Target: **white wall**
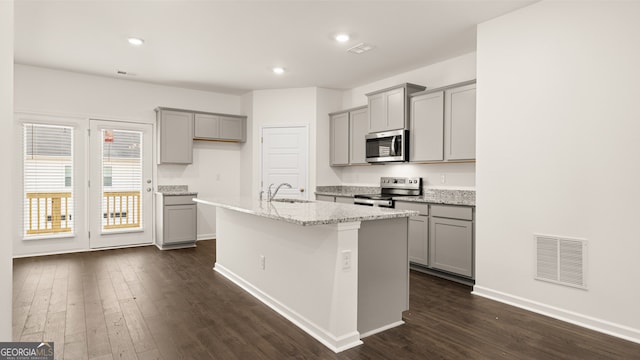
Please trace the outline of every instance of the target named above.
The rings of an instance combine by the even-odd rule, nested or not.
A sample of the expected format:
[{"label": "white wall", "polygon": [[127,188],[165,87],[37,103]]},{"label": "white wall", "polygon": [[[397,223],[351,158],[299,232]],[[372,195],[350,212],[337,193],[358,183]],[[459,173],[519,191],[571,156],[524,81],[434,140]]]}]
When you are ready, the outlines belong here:
[{"label": "white wall", "polygon": [[[369,166],[356,166],[343,168],[340,173],[341,183],[346,184],[377,186],[381,176],[421,176],[427,186],[436,187],[471,188],[475,187],[475,163],[459,163],[457,164],[393,164]],[[407,82],[425,86],[429,89],[436,88],[469,80],[476,79],[476,53],[470,53],[438,63],[376,81],[344,92],[342,108],[344,109],[367,104],[366,93],[386,88]],[[324,185],[336,185],[340,183],[325,183]]]},{"label": "white wall", "polygon": [[[12,138],[13,130],[13,94],[14,70],[13,57],[14,12],[14,0],[0,1],[0,137],[0,152],[4,154],[13,154]],[[12,250],[12,225],[14,218],[12,214],[13,208],[5,202],[4,206],[0,207],[0,238],[2,249],[0,255],[0,306],[0,341],[5,342],[12,341]],[[3,199],[10,199],[13,191],[11,176],[0,176],[0,194]]]},{"label": "white wall", "polygon": [[[640,49],[638,45],[640,4],[629,2],[542,2],[482,24],[478,28],[477,204],[476,263],[477,282],[476,293],[509,302],[640,342],[640,286],[638,215],[640,164]],[[534,258],[533,233],[582,238],[588,240],[587,291],[533,280]]]},{"label": "white wall", "polygon": [[307,125],[309,130],[309,189],[315,189],[316,183],[316,106],[317,100],[316,96],[317,88],[291,88],[293,89],[259,90],[253,92],[253,109],[252,135],[251,142],[257,145],[252,148],[252,177],[251,196],[258,198],[260,190],[261,168],[260,139],[262,127],[266,125]]},{"label": "white wall", "polygon": [[[239,114],[241,110],[241,100],[239,96],[163,86],[112,78],[94,76],[21,65],[17,65],[15,72],[15,111],[54,115],[61,118],[75,118],[85,120],[92,118],[111,120],[126,120],[147,123],[155,123],[155,108],[160,106],[226,113]],[[242,144],[205,142],[197,141],[194,145],[194,165],[159,165],[157,171],[157,184],[187,184],[190,189],[198,192],[201,197],[224,194],[240,194],[239,176]],[[198,234],[202,239],[215,234],[215,212],[211,209],[198,208]],[[50,246],[31,243],[29,249],[24,248],[24,243],[16,236],[14,254],[19,255],[52,251]],[[76,240],[80,242],[66,245],[65,251],[87,249],[88,241]],[[18,184],[20,179],[14,179]]]}]

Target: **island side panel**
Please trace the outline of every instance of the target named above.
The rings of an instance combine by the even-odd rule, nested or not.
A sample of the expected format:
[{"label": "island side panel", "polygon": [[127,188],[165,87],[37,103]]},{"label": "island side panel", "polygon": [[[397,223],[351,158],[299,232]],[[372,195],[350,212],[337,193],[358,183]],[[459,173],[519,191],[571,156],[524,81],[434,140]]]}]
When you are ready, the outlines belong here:
[{"label": "island side panel", "polygon": [[408,218],[397,218],[384,220],[362,221],[359,233],[359,254],[358,313],[358,328],[362,338],[404,323],[402,319],[402,312],[408,309],[409,287],[408,234]]},{"label": "island side panel", "polygon": [[[361,344],[357,330],[358,248],[358,234],[359,222],[353,223],[310,226],[303,226],[235,211],[218,207],[216,213],[217,232],[215,269],[236,283],[336,352]],[[351,269],[343,269],[341,258],[344,250],[351,253]],[[260,257],[264,255],[264,270]]]}]

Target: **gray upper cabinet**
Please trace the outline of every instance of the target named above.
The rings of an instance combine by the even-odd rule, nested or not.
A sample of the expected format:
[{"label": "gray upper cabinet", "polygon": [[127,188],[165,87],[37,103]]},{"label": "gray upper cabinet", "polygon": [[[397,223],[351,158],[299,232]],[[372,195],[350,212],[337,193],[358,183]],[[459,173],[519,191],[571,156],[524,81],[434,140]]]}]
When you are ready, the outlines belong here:
[{"label": "gray upper cabinet", "polygon": [[163,164],[167,163],[176,164],[190,164],[193,162],[192,149],[193,123],[194,113],[156,108],[157,119],[158,143],[157,160],[158,164]]},{"label": "gray upper cabinet", "polygon": [[468,85],[449,89],[445,91],[445,140],[445,158],[448,160],[470,160],[475,159],[476,135],[476,83]]},{"label": "gray upper cabinet", "polygon": [[198,140],[211,140],[244,142],[246,139],[246,117],[242,116],[233,116],[221,114],[196,113],[194,119],[194,128],[193,139]]},{"label": "gray upper cabinet", "polygon": [[368,130],[368,111],[366,106],[328,114],[330,117],[330,164],[333,166],[343,166],[357,164],[366,164],[365,149],[366,145],[365,140],[365,136]]},{"label": "gray upper cabinet", "polygon": [[349,113],[350,129],[350,137],[349,160],[349,164],[367,164],[366,159],[366,146],[365,137],[368,131],[368,111],[367,106],[359,109],[350,111]]},{"label": "gray upper cabinet", "polygon": [[444,158],[444,120],[444,90],[434,92],[412,97],[410,101],[411,105],[410,157],[411,161],[442,161]]},{"label": "gray upper cabinet", "polygon": [[408,104],[408,96],[413,93],[424,90],[424,86],[406,83],[394,87],[367,94],[369,109],[369,118],[368,133],[378,132],[408,128],[408,116],[410,112]]},{"label": "gray upper cabinet", "polygon": [[475,80],[467,82],[413,94],[410,99],[410,107],[411,111],[410,120],[410,158],[412,162],[462,161],[469,160],[475,160],[476,88]]},{"label": "gray upper cabinet", "polygon": [[220,127],[220,117],[216,115],[204,114],[199,113],[194,115],[194,133],[193,138],[220,138],[220,133],[219,129]]},{"label": "gray upper cabinet", "polygon": [[220,116],[220,138],[226,140],[230,140],[245,141],[246,135],[245,126],[246,128],[246,117],[242,117]]},{"label": "gray upper cabinet", "polygon": [[349,164],[349,113],[344,111],[343,113],[333,114],[330,115],[330,163],[332,166],[347,165]]}]

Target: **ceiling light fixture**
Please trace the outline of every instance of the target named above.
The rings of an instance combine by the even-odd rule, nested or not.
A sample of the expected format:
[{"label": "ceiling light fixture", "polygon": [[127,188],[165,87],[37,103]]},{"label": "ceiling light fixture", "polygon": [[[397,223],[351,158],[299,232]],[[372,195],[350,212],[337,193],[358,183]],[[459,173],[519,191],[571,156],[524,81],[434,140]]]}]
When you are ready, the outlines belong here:
[{"label": "ceiling light fixture", "polygon": [[279,75],[284,73],[285,71],[285,69],[281,67],[275,67],[271,70],[274,71],[272,72]]},{"label": "ceiling light fixture", "polygon": [[144,44],[144,40],[140,38],[130,37],[128,40],[129,44],[136,46],[140,46]]},{"label": "ceiling light fixture", "polygon": [[335,40],[341,43],[343,43],[347,42],[350,38],[348,34],[342,33],[335,36]]}]

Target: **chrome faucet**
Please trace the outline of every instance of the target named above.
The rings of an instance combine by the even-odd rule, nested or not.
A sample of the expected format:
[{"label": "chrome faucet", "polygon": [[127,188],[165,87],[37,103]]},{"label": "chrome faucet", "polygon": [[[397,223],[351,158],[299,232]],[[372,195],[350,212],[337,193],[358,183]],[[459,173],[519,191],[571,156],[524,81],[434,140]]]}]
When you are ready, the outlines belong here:
[{"label": "chrome faucet", "polygon": [[269,188],[268,197],[268,201],[271,202],[275,197],[282,186],[286,186],[288,188],[293,188],[291,187],[293,186],[288,183],[280,183],[276,188],[275,192],[271,193],[271,189],[274,184],[270,184]]}]

